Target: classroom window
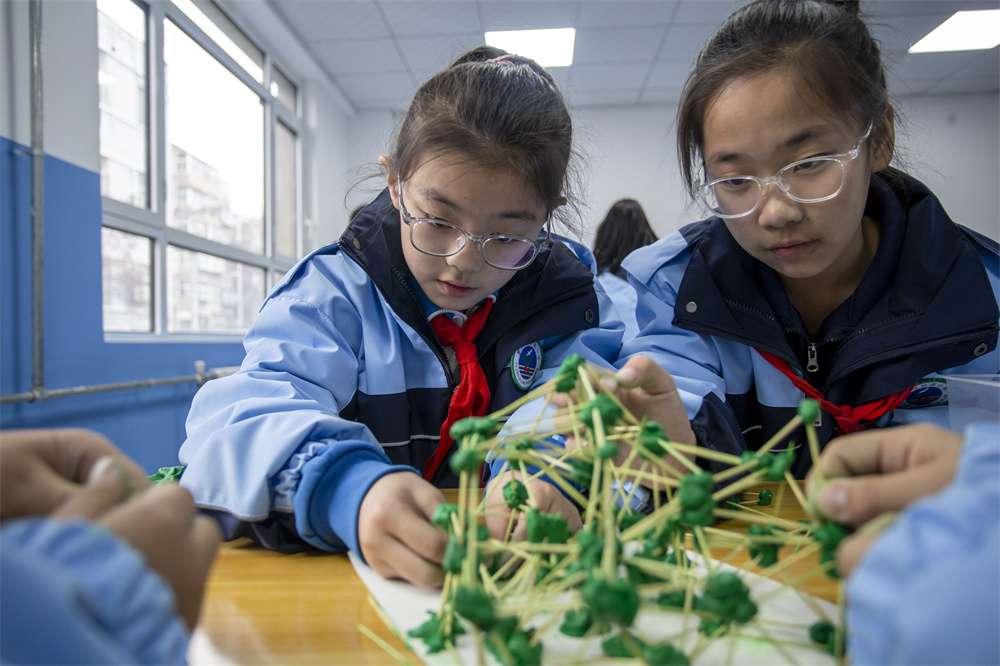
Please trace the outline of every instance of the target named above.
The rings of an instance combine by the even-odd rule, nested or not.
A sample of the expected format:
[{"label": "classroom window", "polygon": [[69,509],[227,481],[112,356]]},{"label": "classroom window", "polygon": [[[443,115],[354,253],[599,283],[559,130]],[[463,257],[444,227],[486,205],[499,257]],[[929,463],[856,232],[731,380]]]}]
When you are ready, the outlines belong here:
[{"label": "classroom window", "polygon": [[99,52],[101,187],[104,204],[104,229],[102,234],[103,314],[105,333],[152,336],[166,340],[178,335],[242,335],[253,321],[265,295],[265,289],[288,270],[303,250],[300,199],[298,85],[221,7],[208,0],[97,0]]},{"label": "classroom window", "polygon": [[102,231],[102,243],[103,253],[102,270],[103,310],[104,330],[120,332],[151,332],[153,324],[152,315],[152,243],[149,238],[104,227]]},{"label": "classroom window", "polygon": [[101,191],[103,196],[140,208],[148,208],[148,159],[147,102],[146,13],[134,3],[111,0],[98,0],[99,89],[100,119]]}]

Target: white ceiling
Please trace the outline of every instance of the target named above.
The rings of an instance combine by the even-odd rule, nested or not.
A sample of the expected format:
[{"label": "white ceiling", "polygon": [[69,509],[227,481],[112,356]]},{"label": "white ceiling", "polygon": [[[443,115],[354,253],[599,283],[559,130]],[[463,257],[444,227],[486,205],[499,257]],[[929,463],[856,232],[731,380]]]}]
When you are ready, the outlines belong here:
[{"label": "white ceiling", "polygon": [[[419,84],[465,51],[482,43],[485,30],[575,27],[577,31],[573,66],[551,70],[574,107],[619,106],[672,103],[677,100],[690,62],[705,39],[740,2],[732,0],[266,0],[357,110],[404,110]],[[1000,0],[861,0],[880,43],[891,74],[890,92],[897,97],[925,94],[997,93],[1000,88],[1000,61],[998,50],[909,55],[906,49],[957,10],[1000,8]]]}]

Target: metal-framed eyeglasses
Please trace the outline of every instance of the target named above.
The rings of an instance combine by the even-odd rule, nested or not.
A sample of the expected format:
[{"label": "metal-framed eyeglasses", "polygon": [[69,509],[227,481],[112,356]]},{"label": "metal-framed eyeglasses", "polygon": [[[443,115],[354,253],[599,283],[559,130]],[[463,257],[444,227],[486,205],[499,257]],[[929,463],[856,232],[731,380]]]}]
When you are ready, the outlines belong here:
[{"label": "metal-framed eyeglasses", "polygon": [[457,226],[434,218],[422,218],[412,217],[407,211],[403,202],[401,185],[399,191],[399,198],[401,218],[410,230],[410,238],[412,246],[419,251],[432,256],[445,257],[457,254],[471,241],[478,244],[481,255],[487,264],[498,269],[511,270],[518,270],[530,265],[537,255],[539,246],[537,241],[524,237],[508,234],[496,233],[483,236],[472,234]]},{"label": "metal-framed eyeglasses", "polygon": [[702,184],[700,177],[692,187],[692,193],[701,199],[715,215],[724,219],[738,218],[751,214],[760,206],[766,187],[773,182],[788,198],[801,203],[817,203],[832,199],[842,191],[846,177],[846,165],[860,155],[860,146],[870,135],[873,126],[870,122],[864,133],[847,153],[817,156],[797,161],[784,167],[773,176],[766,178],[744,175],[723,177]]}]

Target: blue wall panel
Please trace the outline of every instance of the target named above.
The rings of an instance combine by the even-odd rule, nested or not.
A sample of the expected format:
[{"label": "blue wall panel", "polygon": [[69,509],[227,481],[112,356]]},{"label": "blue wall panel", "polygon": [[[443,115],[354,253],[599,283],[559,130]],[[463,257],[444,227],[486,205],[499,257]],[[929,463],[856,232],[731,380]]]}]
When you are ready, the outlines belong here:
[{"label": "blue wall panel", "polygon": [[[101,256],[100,252],[101,204],[98,174],[49,156],[45,160],[45,386],[49,389],[194,374],[194,361],[204,360],[208,368],[241,364],[244,353],[239,343],[105,343],[102,328]],[[86,427],[105,434],[150,472],[161,466],[177,464],[177,452],[184,438],[184,422],[196,385],[189,383],[0,406],[0,423],[4,427]],[[31,387],[31,242],[30,159],[22,146],[0,136],[0,394],[27,392]]]}]

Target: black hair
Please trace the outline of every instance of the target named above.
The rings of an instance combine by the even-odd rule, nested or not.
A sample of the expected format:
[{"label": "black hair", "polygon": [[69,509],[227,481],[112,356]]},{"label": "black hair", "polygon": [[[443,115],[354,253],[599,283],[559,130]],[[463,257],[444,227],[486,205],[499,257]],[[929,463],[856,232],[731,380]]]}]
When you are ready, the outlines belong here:
[{"label": "black hair", "polygon": [[597,230],[594,246],[594,253],[599,274],[606,270],[617,274],[623,259],[634,250],[655,242],[657,238],[649,223],[642,206],[634,199],[626,198],[619,200],[612,205]]},{"label": "black hair", "polygon": [[533,189],[545,207],[547,218],[558,210],[557,216],[572,229],[576,228],[561,211],[570,196],[569,164],[573,149],[571,116],[563,97],[551,75],[533,60],[510,54],[500,48],[481,46],[462,55],[447,68],[424,83],[416,94],[401,125],[389,157],[391,165],[404,180],[424,162],[442,155],[455,153],[475,164],[491,168],[507,169],[523,178]]},{"label": "black hair", "polygon": [[881,52],[861,13],[859,0],[754,0],[734,12],[714,33],[702,49],[686,82],[679,107],[677,133],[678,156],[685,181],[690,188],[700,169],[704,142],[703,125],[707,108],[720,92],[734,79],[782,69],[797,77],[831,108],[852,118],[861,128],[873,123],[870,141],[873,153],[893,154],[894,133],[886,115],[890,103]]}]

